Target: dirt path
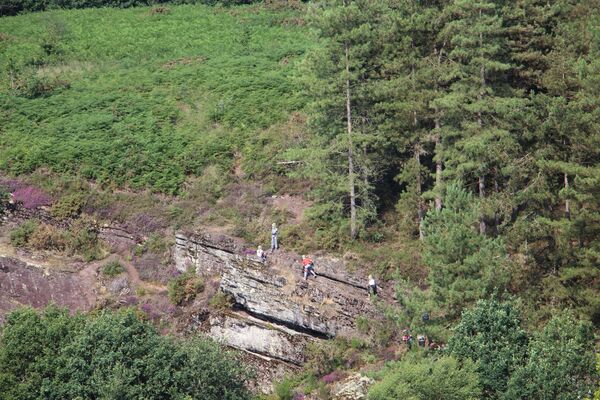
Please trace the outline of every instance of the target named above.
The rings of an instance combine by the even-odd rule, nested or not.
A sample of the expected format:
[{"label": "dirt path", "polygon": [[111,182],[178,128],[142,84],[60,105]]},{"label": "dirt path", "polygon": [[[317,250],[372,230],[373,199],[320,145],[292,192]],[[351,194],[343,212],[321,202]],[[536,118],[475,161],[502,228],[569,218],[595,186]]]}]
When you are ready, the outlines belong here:
[{"label": "dirt path", "polygon": [[163,293],[167,292],[167,287],[163,285],[142,281],[137,270],[133,264],[125,260],[121,256],[118,259],[120,263],[124,266],[128,275],[129,280],[134,287],[141,287],[148,291],[151,291],[157,293]]}]

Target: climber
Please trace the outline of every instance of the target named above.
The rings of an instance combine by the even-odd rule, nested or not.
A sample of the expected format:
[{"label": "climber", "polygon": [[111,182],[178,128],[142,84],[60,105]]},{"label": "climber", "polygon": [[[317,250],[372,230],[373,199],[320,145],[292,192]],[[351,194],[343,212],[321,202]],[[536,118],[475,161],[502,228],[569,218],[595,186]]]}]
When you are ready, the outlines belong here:
[{"label": "climber", "polygon": [[401,332],[403,333],[402,340],[408,347],[410,349],[412,346],[413,337],[412,336],[407,329],[406,329]]},{"label": "climber", "polygon": [[265,263],[267,259],[267,257],[266,252],[261,248],[263,247],[259,245],[257,251],[256,250],[256,255],[262,263]]},{"label": "climber", "polygon": [[308,275],[311,274],[316,278],[316,274],[314,271],[314,261],[305,255],[303,255],[302,258],[304,280],[307,280]]},{"label": "climber", "polygon": [[271,252],[272,252],[276,249],[278,249],[278,230],[275,223],[272,223],[271,234]]},{"label": "climber", "polygon": [[369,275],[368,278],[368,291],[370,295],[377,295],[378,289],[378,287],[375,280],[372,275]]}]

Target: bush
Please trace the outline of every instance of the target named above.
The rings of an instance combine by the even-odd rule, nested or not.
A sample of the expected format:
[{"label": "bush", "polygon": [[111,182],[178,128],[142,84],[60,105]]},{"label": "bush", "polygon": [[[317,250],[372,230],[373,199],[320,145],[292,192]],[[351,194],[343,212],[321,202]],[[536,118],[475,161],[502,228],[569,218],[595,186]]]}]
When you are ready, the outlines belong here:
[{"label": "bush", "polygon": [[102,254],[100,243],[98,237],[97,228],[95,222],[88,217],[84,216],[76,220],[71,226],[67,246],[67,250],[72,254],[81,254],[86,261],[90,261],[101,258]]},{"label": "bush", "polygon": [[519,312],[511,302],[502,303],[495,299],[478,301],[475,307],[464,312],[460,323],[455,327],[453,336],[448,343],[448,350],[456,357],[463,360],[468,359],[477,362],[477,370],[486,398],[497,399],[505,391],[508,380],[512,373],[524,362],[527,343],[527,336],[521,325]]},{"label": "bush", "polygon": [[52,250],[61,251],[65,249],[67,245],[67,236],[65,232],[51,225],[42,223],[38,225],[33,233],[30,237],[28,242],[31,247],[38,250]]},{"label": "bush", "polygon": [[41,313],[25,307],[8,315],[0,337],[0,398],[5,399],[101,399],[184,399],[189,398],[208,400],[249,400],[250,396],[244,384],[249,375],[231,353],[220,348],[214,343],[200,338],[178,341],[160,335],[153,326],[139,318],[132,309],[115,313],[105,312],[94,315],[70,315],[67,309],[48,308]]},{"label": "bush", "polygon": [[55,203],[51,209],[51,213],[55,218],[60,219],[74,218],[80,215],[84,206],[86,202],[86,194],[78,192],[76,193],[72,193],[62,197]]},{"label": "bush", "polygon": [[368,400],[394,400],[399,399],[422,400],[436,399],[441,400],[475,400],[481,398],[481,388],[478,381],[478,376],[475,370],[475,364],[469,360],[462,363],[451,357],[442,357],[436,360],[425,359],[417,360],[407,360],[392,364],[380,373],[384,378],[370,388],[368,396]]},{"label": "bush", "polygon": [[15,247],[23,247],[27,246],[31,237],[37,228],[38,224],[37,220],[27,220],[11,232],[10,235],[11,244]]},{"label": "bush", "polygon": [[125,269],[119,262],[115,260],[116,261],[111,261],[106,264],[102,267],[102,274],[109,277],[113,277],[118,275],[124,272],[126,270]]},{"label": "bush", "polygon": [[293,400],[295,395],[295,391],[294,390],[298,382],[288,378],[284,378],[283,380],[275,384],[274,390],[278,400]]},{"label": "bush", "polygon": [[31,209],[37,208],[43,206],[47,206],[51,204],[51,198],[39,188],[32,186],[28,186],[17,189],[13,193],[13,199],[16,203],[20,203],[24,208]]},{"label": "bush", "polygon": [[221,291],[219,291],[210,299],[209,304],[213,309],[220,310],[230,309],[233,303],[233,299],[228,295]]},{"label": "bush", "polygon": [[598,382],[598,377],[595,372],[594,343],[593,325],[589,322],[578,320],[569,312],[563,312],[550,320],[542,331],[536,333],[531,340],[528,347],[527,362],[513,373],[508,384],[508,389],[503,398],[507,400],[528,399],[537,400],[550,399],[565,400],[586,398]]},{"label": "bush", "polygon": [[204,289],[204,283],[202,279],[193,272],[187,272],[170,281],[168,284],[168,295],[170,300],[173,304],[180,305],[191,302],[195,299],[197,294],[201,293]]}]

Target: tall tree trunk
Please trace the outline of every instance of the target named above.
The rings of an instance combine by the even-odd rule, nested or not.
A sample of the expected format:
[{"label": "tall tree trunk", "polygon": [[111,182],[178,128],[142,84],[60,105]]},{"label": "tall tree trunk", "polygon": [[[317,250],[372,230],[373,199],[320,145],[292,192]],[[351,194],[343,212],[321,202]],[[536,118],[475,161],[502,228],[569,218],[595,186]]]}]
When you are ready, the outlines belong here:
[{"label": "tall tree trunk", "polygon": [[418,201],[417,208],[419,227],[419,239],[422,240],[424,239],[424,210],[423,201],[421,197],[422,191],[422,185],[420,173],[420,166],[421,168],[420,159],[420,154],[421,150],[418,144],[415,148],[415,158],[417,167],[416,184],[416,189]]},{"label": "tall tree trunk", "polygon": [[[480,67],[480,72],[481,86],[478,98],[481,102],[485,93],[486,82],[485,75],[485,68],[483,64]],[[479,178],[479,192],[480,198],[482,201],[485,197],[485,173],[481,171]],[[480,234],[484,235],[486,232],[486,227],[485,216],[483,213],[480,217],[480,224],[479,231],[480,229]],[[483,120],[481,111],[481,107],[477,113],[478,124],[481,132],[483,126]],[[483,47],[483,35],[481,31],[479,34],[479,41],[480,49],[484,48]],[[482,14],[482,10],[480,8],[479,13],[481,19]]]},{"label": "tall tree trunk", "polygon": [[[499,234],[499,223],[500,225],[499,218],[499,217],[497,209],[496,207],[494,212],[495,228],[495,233],[497,237]],[[497,169],[496,172],[494,179],[494,188],[496,199],[497,202],[498,200],[499,190],[499,186],[497,176]]]},{"label": "tall tree trunk", "polygon": [[[442,165],[441,131],[440,110],[436,104],[434,107],[435,118],[434,116],[435,130],[434,138],[435,142],[435,149],[434,149],[436,160],[435,185],[435,209],[439,212],[442,208],[442,188]],[[442,61],[445,44],[445,41],[440,49],[434,48],[434,52],[437,56],[438,64],[438,69],[441,68]],[[439,94],[439,69],[435,81],[435,92]]]},{"label": "tall tree trunk", "polygon": [[[565,215],[567,219],[571,219],[570,201],[568,198],[565,201]],[[569,179],[567,173],[564,173],[564,186],[565,190],[568,190],[569,188]],[[568,192],[567,195],[568,197]]]},{"label": "tall tree trunk", "polygon": [[441,144],[440,119],[438,115],[438,110],[436,106],[435,110],[436,114],[435,121],[435,128],[436,132],[435,137],[435,145],[436,163],[435,186],[435,207],[437,211],[441,210],[442,208],[441,187],[442,185],[442,169],[441,148]]},{"label": "tall tree trunk", "polygon": [[345,47],[345,58],[346,80],[346,103],[347,123],[348,145],[348,173],[349,185],[351,222],[350,220],[351,230],[351,238],[354,240],[357,236],[357,222],[356,199],[356,195],[354,165],[352,132],[351,104],[350,81],[349,52],[349,46],[346,42]]},{"label": "tall tree trunk", "polygon": [[[479,186],[479,196],[482,201],[485,197],[485,174],[484,176],[483,174],[479,176],[478,188]],[[483,213],[480,218],[479,228],[480,234],[484,235],[486,232],[486,225]]]},{"label": "tall tree trunk", "polygon": [[[420,241],[424,239],[424,232],[423,228],[424,220],[424,206],[422,196],[422,183],[420,173],[421,165],[420,160],[421,148],[420,143],[418,138],[415,147],[415,157],[417,170],[416,173],[416,184],[417,206],[419,237]],[[415,109],[413,112],[413,126],[415,130],[415,135],[417,135],[418,121],[417,112]],[[414,65],[412,68],[411,77],[413,85],[413,92],[417,93],[416,92],[415,75],[415,70]]]}]

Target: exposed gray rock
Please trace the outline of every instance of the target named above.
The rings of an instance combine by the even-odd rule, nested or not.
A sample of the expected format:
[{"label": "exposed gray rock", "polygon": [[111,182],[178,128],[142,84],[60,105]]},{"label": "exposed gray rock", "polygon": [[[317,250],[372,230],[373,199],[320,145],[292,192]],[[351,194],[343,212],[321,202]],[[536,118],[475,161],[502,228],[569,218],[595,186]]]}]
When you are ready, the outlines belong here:
[{"label": "exposed gray rock", "polygon": [[305,361],[305,349],[307,344],[316,341],[313,337],[279,326],[261,321],[251,317],[234,314],[227,315],[214,315],[209,318],[210,327],[209,336],[229,346],[297,365],[302,365]]},{"label": "exposed gray rock", "polygon": [[331,394],[333,400],[355,400],[366,399],[369,387],[373,384],[373,380],[367,377],[362,376],[358,373],[353,375],[338,383],[333,388]]},{"label": "exposed gray rock", "polygon": [[191,268],[195,269],[196,273],[203,275],[209,275],[221,271],[226,262],[235,257],[235,253],[239,250],[232,239],[224,235],[205,234],[194,234],[176,233],[176,242],[173,256],[176,268],[180,271],[184,272]]},{"label": "exposed gray rock", "polygon": [[308,282],[301,279],[299,270],[269,268],[262,264],[238,257],[228,261],[222,275],[221,290],[232,295],[237,303],[249,312],[287,325],[299,330],[305,330],[326,336],[345,335],[356,335],[355,318],[361,315],[374,317],[376,312],[367,295],[366,290],[338,281],[319,276],[316,280],[311,277]]},{"label": "exposed gray rock", "polygon": [[129,283],[129,279],[125,276],[120,276],[111,280],[107,285],[108,291],[114,294],[127,294],[130,292]]}]

